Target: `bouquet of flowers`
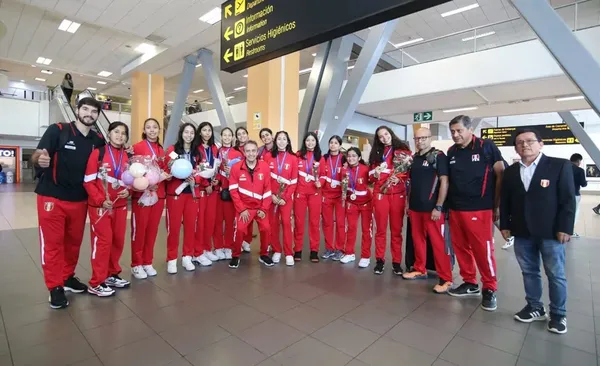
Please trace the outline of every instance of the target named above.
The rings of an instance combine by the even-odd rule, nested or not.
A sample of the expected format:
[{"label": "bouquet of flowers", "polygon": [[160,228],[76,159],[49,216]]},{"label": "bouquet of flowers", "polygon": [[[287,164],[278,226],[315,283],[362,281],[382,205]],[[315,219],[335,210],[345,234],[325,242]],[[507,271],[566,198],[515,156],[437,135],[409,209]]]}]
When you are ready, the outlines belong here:
[{"label": "bouquet of flowers", "polygon": [[341,182],[342,190],[342,206],[345,207],[345,204],[347,192],[349,185],[349,174],[347,170]]},{"label": "bouquet of flowers", "polygon": [[318,181],[319,177],[319,169],[320,163],[318,162],[314,162],[312,168],[312,172],[313,176],[315,179],[315,183]]},{"label": "bouquet of flowers", "polygon": [[[226,166],[230,168],[238,162],[241,161],[241,158],[237,158],[230,160],[228,159],[228,155],[229,154],[225,153],[221,156],[222,160],[222,163]],[[226,178],[229,178],[230,173],[226,171],[224,171]],[[218,165],[215,162],[215,166],[218,166],[216,167],[220,166],[220,164]]]},{"label": "bouquet of flowers", "polygon": [[[400,152],[399,154],[395,154],[392,161],[393,165],[393,171],[390,176],[382,186],[382,193],[386,194],[388,189],[392,184],[393,177],[398,177],[402,183],[406,180],[407,173],[409,169],[412,164],[413,159],[411,155],[405,152]],[[379,166],[381,166],[385,164],[387,168],[387,164],[385,162]]]},{"label": "bouquet of flowers", "polygon": [[[278,192],[276,195],[277,198],[280,199],[287,185],[284,181],[283,183],[282,177],[278,178],[278,183],[279,185]],[[278,206],[276,206],[274,210],[276,213],[277,211]]]},{"label": "bouquet of flowers", "polygon": [[158,202],[158,196],[155,190],[155,186],[162,181],[166,179],[166,175],[160,168],[156,160],[148,156],[135,155],[130,158],[130,163],[128,167],[121,176],[121,180],[126,186],[135,190],[143,192],[142,196],[138,199],[138,204],[142,206],[152,206]]}]

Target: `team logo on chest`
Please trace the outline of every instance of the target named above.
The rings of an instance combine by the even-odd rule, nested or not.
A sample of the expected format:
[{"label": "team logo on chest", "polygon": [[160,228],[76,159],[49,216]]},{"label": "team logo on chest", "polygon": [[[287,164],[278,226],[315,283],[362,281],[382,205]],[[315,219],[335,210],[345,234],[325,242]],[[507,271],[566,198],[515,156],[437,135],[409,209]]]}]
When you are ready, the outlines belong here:
[{"label": "team logo on chest", "polygon": [[263,180],[263,175],[264,174],[260,173],[258,175],[259,180],[263,181],[261,180]]},{"label": "team logo on chest", "polygon": [[542,179],[540,182],[541,187],[546,188],[550,185],[550,181],[546,179]]},{"label": "team logo on chest", "polygon": [[44,210],[48,212],[52,211],[54,207],[54,203],[52,202],[45,202],[44,205]]},{"label": "team logo on chest", "polygon": [[479,162],[480,160],[480,155],[478,154],[473,154],[472,157],[472,162]]},{"label": "team logo on chest", "polygon": [[247,179],[245,175],[246,174],[241,174],[239,180],[242,181],[246,181]]},{"label": "team logo on chest", "polygon": [[289,170],[289,164],[286,163],[284,167],[285,170]]},{"label": "team logo on chest", "polygon": [[422,166],[427,167],[429,166],[429,164],[427,160],[424,160]]},{"label": "team logo on chest", "polygon": [[359,184],[363,184],[363,178],[358,178],[358,182]]}]

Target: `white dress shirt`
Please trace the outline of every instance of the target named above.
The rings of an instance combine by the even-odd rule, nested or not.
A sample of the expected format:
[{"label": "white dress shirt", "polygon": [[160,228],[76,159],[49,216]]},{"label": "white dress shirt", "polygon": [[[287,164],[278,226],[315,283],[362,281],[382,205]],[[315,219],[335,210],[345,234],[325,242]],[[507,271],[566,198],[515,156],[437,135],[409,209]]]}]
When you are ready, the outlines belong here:
[{"label": "white dress shirt", "polygon": [[520,174],[522,182],[526,191],[528,191],[531,181],[533,177],[538,164],[543,154],[540,152],[537,157],[531,165],[527,166],[521,161],[520,162]]}]

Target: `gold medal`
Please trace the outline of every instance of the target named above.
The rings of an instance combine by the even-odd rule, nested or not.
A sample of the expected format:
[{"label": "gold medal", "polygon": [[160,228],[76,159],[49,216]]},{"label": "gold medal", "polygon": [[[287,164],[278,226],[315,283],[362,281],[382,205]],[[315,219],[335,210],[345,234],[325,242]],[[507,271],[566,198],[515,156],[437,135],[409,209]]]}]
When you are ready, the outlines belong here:
[{"label": "gold medal", "polygon": [[357,197],[356,194],[352,193],[354,194],[351,194],[350,199],[354,201],[354,199],[355,201]]}]

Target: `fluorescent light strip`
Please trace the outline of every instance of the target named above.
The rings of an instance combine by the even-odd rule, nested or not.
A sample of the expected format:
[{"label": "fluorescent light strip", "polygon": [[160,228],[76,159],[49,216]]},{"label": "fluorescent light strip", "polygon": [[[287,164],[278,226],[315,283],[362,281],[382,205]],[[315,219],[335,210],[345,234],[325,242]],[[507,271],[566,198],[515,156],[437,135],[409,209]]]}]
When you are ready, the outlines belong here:
[{"label": "fluorescent light strip", "polygon": [[356,67],[354,66],[356,65],[350,65],[352,66],[348,66],[347,69],[350,70]]},{"label": "fluorescent light strip", "polygon": [[52,59],[48,59],[43,57],[38,57],[38,60],[37,58],[36,63],[47,65],[49,65],[52,61]]},{"label": "fluorescent light strip", "polygon": [[199,93],[204,91],[204,89],[200,89],[193,91],[193,93]]},{"label": "fluorescent light strip", "polygon": [[135,48],[136,51],[144,54],[152,52],[154,52],[156,47],[150,44],[144,43],[142,43]]},{"label": "fluorescent light strip", "polygon": [[567,101],[580,100],[585,99],[585,97],[583,96],[571,96],[573,97],[569,97],[557,98],[556,101],[559,102]]},{"label": "fluorescent light strip", "polygon": [[101,81],[97,81],[97,84],[106,85],[107,83],[108,82]]},{"label": "fluorescent light strip", "polygon": [[36,82],[37,81],[45,82],[46,80],[47,79],[39,78],[35,78]]},{"label": "fluorescent light strip", "polygon": [[172,104],[175,102],[171,101],[167,101],[168,104]]},{"label": "fluorescent light strip", "polygon": [[58,28],[59,30],[71,33],[75,33],[79,28],[81,25],[80,23],[74,22],[67,19],[64,19],[61,23]]},{"label": "fluorescent light strip", "polygon": [[220,7],[216,7],[199,18],[200,21],[213,25],[221,20],[221,9]]},{"label": "fluorescent light strip", "polygon": [[301,70],[300,69],[299,74],[302,75],[308,73],[310,73],[312,69],[313,68],[309,68]]},{"label": "fluorescent light strip", "polygon": [[465,111],[477,110],[479,108],[475,106],[473,107],[469,107],[459,108],[455,109],[443,110],[444,113],[449,113]]},{"label": "fluorescent light strip", "polygon": [[48,75],[52,75],[53,73],[52,71],[46,70],[41,70],[41,73],[48,74]]},{"label": "fluorescent light strip", "polygon": [[89,90],[96,91],[97,89],[93,87],[88,87],[87,89]]},{"label": "fluorescent light strip", "polygon": [[203,64],[199,64],[194,67],[198,68],[202,66],[202,65]]},{"label": "fluorescent light strip", "polygon": [[103,71],[102,71],[97,74],[97,75],[101,77],[108,77],[113,74],[111,73],[113,72]]},{"label": "fluorescent light strip", "polygon": [[316,57],[317,53],[312,53],[312,56],[315,57]]},{"label": "fluorescent light strip", "polygon": [[246,89],[246,86],[242,86],[240,87],[234,88],[234,91],[240,91]]},{"label": "fluorescent light strip", "polygon": [[412,44],[423,41],[425,39],[421,38],[418,38],[404,42],[392,45],[396,48],[398,48]]},{"label": "fluorescent light strip", "polygon": [[467,6],[466,6],[450,11],[446,12],[441,14],[441,17],[446,17],[464,12],[470,10],[480,7],[478,3],[475,3]]},{"label": "fluorescent light strip", "polygon": [[497,32],[493,31],[492,31],[484,33],[474,36],[465,38],[462,39],[463,42],[470,41],[484,37],[490,36],[495,34]]}]

